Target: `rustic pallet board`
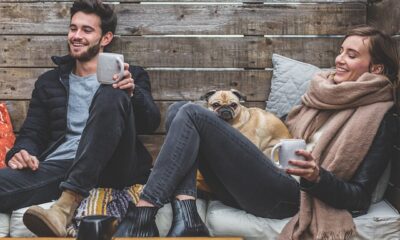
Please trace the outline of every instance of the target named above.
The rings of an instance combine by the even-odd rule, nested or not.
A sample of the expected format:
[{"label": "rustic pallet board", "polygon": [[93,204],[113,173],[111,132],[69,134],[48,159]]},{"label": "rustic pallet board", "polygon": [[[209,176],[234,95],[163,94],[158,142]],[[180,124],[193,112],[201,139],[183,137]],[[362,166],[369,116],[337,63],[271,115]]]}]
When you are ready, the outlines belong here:
[{"label": "rustic pallet board", "polygon": [[[125,35],[202,34],[245,35],[280,35],[285,34],[294,35],[301,34],[305,35],[326,34],[344,34],[349,27],[366,23],[366,5],[358,3],[338,4],[322,4],[276,4],[272,5],[260,4],[247,4],[243,5],[231,4],[217,4],[213,5],[207,4],[120,4],[116,5],[119,22],[116,34]],[[70,3],[41,2],[39,3],[0,3],[0,34],[25,34],[60,35],[68,33]]]},{"label": "rustic pallet board", "polygon": [[[267,4],[284,3],[367,3],[369,0],[229,0],[229,2],[242,3],[263,3]],[[129,3],[139,3],[144,2],[142,3],[151,2],[206,2],[203,0],[181,0],[177,1],[165,0],[117,0],[119,1],[113,0],[102,0],[105,2],[116,3],[114,2]],[[8,3],[25,2],[33,3],[38,2],[72,2],[72,0],[50,0],[52,1],[46,0],[3,0],[2,2]],[[215,3],[222,2],[227,2],[227,0],[208,0],[207,2]]]},{"label": "rustic pallet board", "polygon": [[[237,89],[247,96],[248,101],[265,101],[268,97],[270,86],[270,82],[272,75],[272,70],[175,70],[171,69],[167,70],[148,70],[150,77],[152,88],[152,93],[155,100],[198,100],[203,93],[213,89]],[[23,100],[30,99],[34,84],[40,74],[50,69],[48,68],[0,68],[0,99],[17,100]]]},{"label": "rustic pallet board", "polygon": [[[333,37],[122,37],[115,40],[112,51],[123,53],[127,62],[146,67],[185,67],[208,68],[272,68],[271,58],[273,53],[277,53],[295,59],[313,64],[322,67],[330,67],[334,65],[334,60],[337,55],[341,39]],[[61,55],[67,53],[66,36],[24,36],[8,35],[0,37],[0,67],[52,67],[53,63],[49,60],[51,55]]]},{"label": "rustic pallet board", "polygon": [[389,34],[393,35],[400,34],[400,24],[399,20],[400,12],[400,3],[396,0],[371,0],[368,6],[368,23],[376,26],[383,30]]},{"label": "rustic pallet board", "polygon": [[[28,111],[29,101],[19,101],[5,100],[8,109],[15,132],[19,132],[20,129],[23,123]],[[174,103],[174,101],[157,101],[156,103],[160,110],[161,114],[161,123],[159,127],[155,132],[157,134],[165,134],[165,128],[164,126],[166,113],[170,105]],[[243,105],[250,107],[258,107],[264,109],[266,104],[263,102],[247,102]],[[198,104],[203,104],[203,101],[198,101],[197,100]]]}]

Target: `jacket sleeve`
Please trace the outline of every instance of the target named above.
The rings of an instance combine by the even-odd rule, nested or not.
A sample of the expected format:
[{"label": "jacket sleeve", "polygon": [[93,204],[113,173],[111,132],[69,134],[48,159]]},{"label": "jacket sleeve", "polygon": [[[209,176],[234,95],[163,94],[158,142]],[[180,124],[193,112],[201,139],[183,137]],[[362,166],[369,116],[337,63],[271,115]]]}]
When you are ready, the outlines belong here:
[{"label": "jacket sleeve", "polygon": [[396,134],[394,130],[396,129],[394,118],[390,112],[385,115],[371,146],[366,156],[356,171],[353,177],[348,181],[344,181],[339,179],[332,173],[322,168],[320,170],[320,181],[317,183],[312,183],[302,178],[300,181],[300,188],[304,191],[332,206],[339,209],[347,209],[354,215],[362,214],[367,212],[371,202],[371,196],[376,186],[388,163],[391,159],[393,155],[393,145],[395,140]]},{"label": "jacket sleeve", "polygon": [[39,156],[45,149],[48,143],[49,139],[49,118],[47,109],[45,103],[46,96],[45,92],[41,86],[40,76],[35,84],[28,110],[27,116],[21,128],[18,136],[16,140],[14,145],[7,154],[6,159],[7,163],[14,155],[16,153],[23,149],[27,151],[31,155],[39,157]]},{"label": "jacket sleeve", "polygon": [[138,134],[148,134],[154,132],[158,127],[160,123],[161,118],[159,109],[155,103],[151,94],[151,86],[148,73],[142,68],[133,66],[130,70],[133,76],[135,85],[134,94],[132,98],[133,107],[135,116],[136,128]]}]

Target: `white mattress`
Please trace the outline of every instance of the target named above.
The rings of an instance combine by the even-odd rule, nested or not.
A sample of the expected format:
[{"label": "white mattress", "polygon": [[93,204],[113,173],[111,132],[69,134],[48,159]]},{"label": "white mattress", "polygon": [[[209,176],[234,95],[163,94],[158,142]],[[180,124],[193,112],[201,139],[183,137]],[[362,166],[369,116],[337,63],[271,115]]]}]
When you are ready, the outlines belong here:
[{"label": "white mattress", "polygon": [[[256,217],[241,210],[235,209],[227,206],[218,201],[211,201],[208,206],[206,218],[206,223],[211,232],[214,236],[240,236],[246,239],[261,239],[266,240],[271,239],[275,239],[284,226],[290,219],[276,220]],[[368,214],[358,217],[354,219],[357,229],[358,235],[352,239],[388,240],[400,240],[400,216],[397,210],[385,201],[381,201],[370,206]]]}]

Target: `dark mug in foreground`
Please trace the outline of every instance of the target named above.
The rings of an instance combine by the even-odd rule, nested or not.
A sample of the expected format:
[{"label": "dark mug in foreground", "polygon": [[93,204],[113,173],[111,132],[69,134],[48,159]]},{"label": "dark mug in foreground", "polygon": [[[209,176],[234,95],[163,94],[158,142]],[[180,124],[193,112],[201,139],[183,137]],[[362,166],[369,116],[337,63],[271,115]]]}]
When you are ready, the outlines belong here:
[{"label": "dark mug in foreground", "polygon": [[87,216],[83,217],[79,226],[77,237],[78,240],[111,240],[117,226],[117,220],[114,216],[97,215]]}]

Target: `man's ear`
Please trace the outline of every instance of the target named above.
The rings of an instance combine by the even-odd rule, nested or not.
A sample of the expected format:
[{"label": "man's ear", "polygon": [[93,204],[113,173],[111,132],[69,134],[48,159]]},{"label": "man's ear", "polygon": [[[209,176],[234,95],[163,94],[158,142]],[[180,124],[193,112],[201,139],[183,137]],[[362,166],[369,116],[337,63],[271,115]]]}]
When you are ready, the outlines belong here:
[{"label": "man's ear", "polygon": [[110,44],[113,39],[114,36],[112,32],[108,31],[110,32],[108,32],[102,36],[100,44],[103,48]]},{"label": "man's ear", "polygon": [[384,71],[384,65],[382,64],[373,64],[370,68],[370,72],[376,74],[382,74]]}]

